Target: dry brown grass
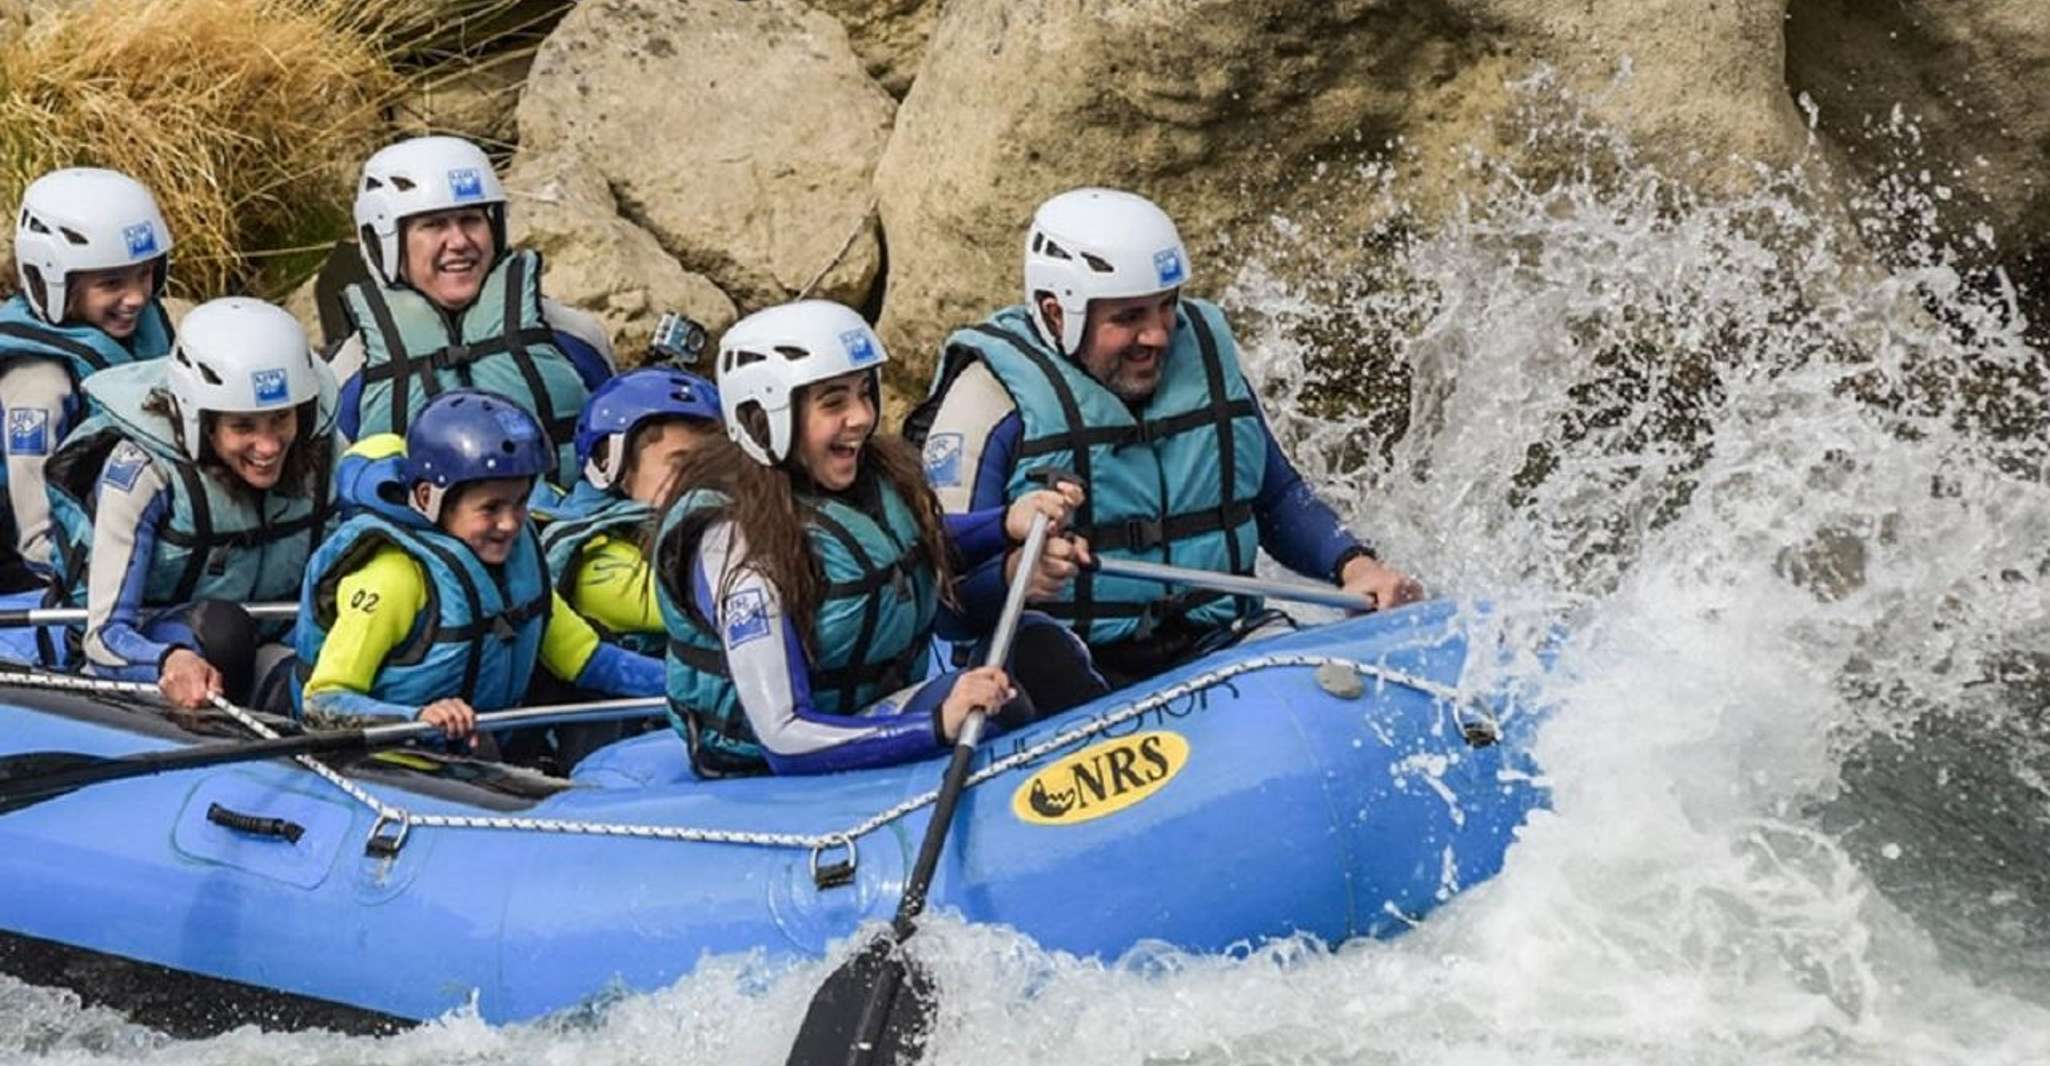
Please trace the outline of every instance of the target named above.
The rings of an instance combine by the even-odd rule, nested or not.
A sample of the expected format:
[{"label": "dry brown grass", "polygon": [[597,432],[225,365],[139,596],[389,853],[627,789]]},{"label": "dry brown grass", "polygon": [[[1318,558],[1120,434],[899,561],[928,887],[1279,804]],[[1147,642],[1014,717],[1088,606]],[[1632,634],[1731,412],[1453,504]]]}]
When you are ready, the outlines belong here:
[{"label": "dry brown grass", "polygon": [[[531,24],[532,0],[100,0],[33,24],[25,36],[0,46],[0,211],[12,211],[28,181],[58,166],[99,165],[131,173],[155,192],[175,237],[174,288],[195,298],[248,289],[279,296],[319,258],[294,251],[327,243],[347,232],[350,188],[359,163],[391,137],[384,112],[407,88],[441,76],[506,33]],[[14,271],[8,263],[0,285],[11,288]]]}]

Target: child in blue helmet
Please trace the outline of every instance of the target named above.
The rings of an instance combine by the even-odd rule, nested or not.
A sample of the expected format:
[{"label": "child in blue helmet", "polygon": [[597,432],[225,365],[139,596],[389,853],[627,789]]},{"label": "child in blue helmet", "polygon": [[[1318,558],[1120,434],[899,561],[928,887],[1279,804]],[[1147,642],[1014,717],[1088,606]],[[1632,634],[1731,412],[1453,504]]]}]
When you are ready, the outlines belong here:
[{"label": "child in blue helmet", "polygon": [[305,668],[302,708],[329,714],[420,719],[461,741],[473,734],[476,713],[523,703],[537,661],[549,674],[587,690],[624,698],[656,695],[663,690],[663,662],[604,642],[553,590],[527,507],[534,480],[555,467],[553,449],[533,415],[495,393],[466,389],[443,392],[418,413],[402,442],[390,434],[364,440],[345,458],[339,476],[342,500],[359,509],[317,552],[303,581],[296,651]]},{"label": "child in blue helmet", "polygon": [[574,443],[582,478],[566,497],[535,508],[542,546],[557,593],[603,635],[637,651],[661,655],[665,631],[655,584],[641,547],[656,502],[665,498],[682,457],[703,443],[723,438],[718,393],[710,381],[678,369],[648,366],[608,380],[596,390],[579,415]]}]

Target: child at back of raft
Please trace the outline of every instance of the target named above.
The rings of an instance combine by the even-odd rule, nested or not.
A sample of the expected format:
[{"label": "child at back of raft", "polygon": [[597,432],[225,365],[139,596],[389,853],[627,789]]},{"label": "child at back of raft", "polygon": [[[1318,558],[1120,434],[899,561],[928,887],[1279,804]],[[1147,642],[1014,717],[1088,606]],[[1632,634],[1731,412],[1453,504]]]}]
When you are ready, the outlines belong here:
[{"label": "child at back of raft", "polygon": [[172,239],[152,194],[136,180],[112,170],[71,167],[43,175],[28,186],[15,217],[14,247],[20,291],[0,305],[0,404],[7,416],[0,484],[8,490],[11,526],[0,549],[0,587],[26,589],[49,577],[53,541],[44,477],[45,461],[86,413],[78,392],[83,381],[100,370],[164,356],[171,349],[172,329],[162,303]]},{"label": "child at back of raft", "polygon": [[685,454],[723,435],[717,390],[708,380],[677,369],[650,366],[611,378],[596,390],[579,417],[574,442],[582,477],[567,495],[535,505],[541,544],[556,591],[603,636],[634,650],[658,656],[663,648],[664,629],[652,574],[641,549],[656,503],[664,497]]},{"label": "child at back of raft", "polygon": [[416,719],[433,724],[455,741],[472,737],[477,713],[526,703],[535,665],[580,688],[613,697],[650,697],[663,692],[662,662],[605,642],[553,589],[528,509],[536,479],[555,467],[555,453],[536,418],[507,398],[479,390],[444,391],[416,415],[403,441],[391,434],[368,438],[349,451],[339,473],[340,496],[357,511],[318,549],[304,577],[295,643],[302,667],[301,709],[333,715]]},{"label": "child at back of raft", "polygon": [[[582,477],[566,496],[545,481],[537,483],[533,510],[550,576],[558,595],[606,640],[652,656],[661,657],[665,636],[653,574],[641,550],[658,501],[668,491],[682,457],[692,448],[722,435],[716,387],[701,377],[670,367],[646,367],[617,376],[600,385],[579,414],[574,442]],[[569,766],[594,749],[643,730],[649,720],[560,725],[553,730],[557,759]],[[591,696],[544,673],[534,680],[534,702],[576,702]],[[507,749],[508,759],[521,762],[523,736]]]}]

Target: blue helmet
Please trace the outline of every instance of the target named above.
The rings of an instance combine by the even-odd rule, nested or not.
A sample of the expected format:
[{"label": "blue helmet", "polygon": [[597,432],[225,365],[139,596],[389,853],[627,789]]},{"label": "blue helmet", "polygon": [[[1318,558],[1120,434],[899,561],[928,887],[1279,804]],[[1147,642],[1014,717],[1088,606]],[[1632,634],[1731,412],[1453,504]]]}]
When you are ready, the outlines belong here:
[{"label": "blue helmet", "polygon": [[[702,377],[669,367],[647,367],[618,375],[601,384],[592,394],[578,416],[574,442],[577,457],[585,478],[599,489],[610,489],[625,467],[626,438],[645,420],[671,417],[720,422],[720,398],[716,386]],[[599,441],[611,441],[602,459],[596,454]]]},{"label": "blue helmet", "polygon": [[430,486],[426,508],[418,508],[430,521],[437,521],[444,492],[465,482],[509,478],[538,477],[555,468],[554,450],[534,416],[507,397],[485,390],[457,388],[437,395],[412,420],[406,434],[406,455],[402,473],[410,484],[425,483]]}]

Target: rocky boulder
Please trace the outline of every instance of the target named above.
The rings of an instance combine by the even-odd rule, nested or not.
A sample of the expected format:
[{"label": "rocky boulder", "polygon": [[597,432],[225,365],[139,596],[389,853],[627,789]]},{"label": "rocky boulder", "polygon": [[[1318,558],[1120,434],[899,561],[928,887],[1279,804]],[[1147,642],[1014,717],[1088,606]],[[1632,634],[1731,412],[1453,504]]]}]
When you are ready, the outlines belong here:
[{"label": "rocky boulder", "polygon": [[663,311],[675,310],[691,316],[716,336],[738,318],[733,302],[709,280],[688,271],[671,258],[652,235],[621,216],[604,176],[586,161],[566,154],[542,155],[523,152],[504,178],[509,198],[509,238],[513,244],[539,250],[545,263],[544,291],[552,298],[596,315],[607,329],[622,363],[638,362]]},{"label": "rocky boulder", "polygon": [[895,98],[902,100],[916,76],[942,4],[940,0],[811,0],[811,6],[838,18],[847,31],[854,49],[865,63],[869,74]]},{"label": "rocky boulder", "polygon": [[[1850,172],[1868,186],[1890,185],[1890,198],[1906,197],[1935,211],[1955,241],[1970,237],[1977,222],[1988,222],[2001,245],[1989,257],[2044,289],[2050,276],[2050,136],[2050,5],[2037,0],[1903,0],[1876,5],[1850,0],[1791,0],[1787,24],[1787,89],[1813,108],[1818,129],[1830,139]],[[1887,214],[1908,214],[1905,203],[1885,203]]]},{"label": "rocky boulder", "polygon": [[868,299],[879,272],[881,251],[872,208],[871,178],[892,123],[895,102],[866,74],[840,23],[793,0],[586,0],[567,16],[537,54],[517,113],[522,151],[579,158],[601,176],[623,212],[687,270],[704,276],[748,310],[808,293],[860,305]]},{"label": "rocky boulder", "polygon": [[442,74],[427,74],[394,105],[392,120],[396,135],[450,134],[470,139],[494,151],[508,151],[518,138],[515,112],[531,61],[531,53],[509,52]]},{"label": "rocky boulder", "polygon": [[1363,159],[1395,156],[1404,175],[1400,194],[1422,217],[1453,208],[1463,184],[1460,149],[1468,145],[1515,155],[1522,133],[1505,134],[1511,84],[1543,66],[1585,93],[1594,115],[1636,138],[1647,156],[1681,175],[1717,185],[1746,179],[1749,159],[1787,162],[1806,150],[1806,132],[1781,78],[1783,0],[1598,0],[1570,5],[1541,0],[1186,0],[1169,4],[1103,0],[1021,7],[1001,0],[956,0],[946,5],[876,176],[892,262],[883,325],[894,351],[927,361],[946,331],[1017,298],[1022,231],[1036,202],[1080,183],[1115,185],[1151,195],[1177,218],[1196,261],[1195,290],[1222,291],[1248,253],[1286,220],[1317,219],[1337,255],[1349,255],[1385,206],[1346,174]]}]

